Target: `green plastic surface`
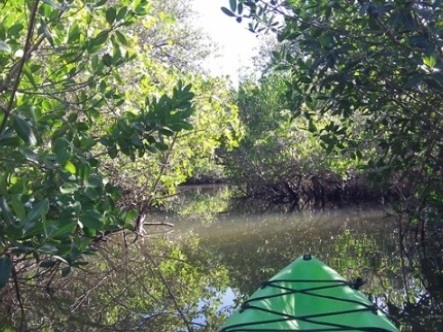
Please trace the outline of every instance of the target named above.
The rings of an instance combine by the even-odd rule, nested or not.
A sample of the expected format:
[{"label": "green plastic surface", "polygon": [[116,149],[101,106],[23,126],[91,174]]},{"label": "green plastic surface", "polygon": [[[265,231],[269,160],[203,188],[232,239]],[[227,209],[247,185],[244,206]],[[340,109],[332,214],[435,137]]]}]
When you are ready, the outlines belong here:
[{"label": "green plastic surface", "polygon": [[371,301],[359,291],[351,288],[346,280],[335,271],[319,260],[309,255],[299,258],[278,273],[253,294],[241,307],[231,315],[221,328],[219,332],[260,331],[394,331],[399,331],[387,318],[384,313],[377,309]]}]

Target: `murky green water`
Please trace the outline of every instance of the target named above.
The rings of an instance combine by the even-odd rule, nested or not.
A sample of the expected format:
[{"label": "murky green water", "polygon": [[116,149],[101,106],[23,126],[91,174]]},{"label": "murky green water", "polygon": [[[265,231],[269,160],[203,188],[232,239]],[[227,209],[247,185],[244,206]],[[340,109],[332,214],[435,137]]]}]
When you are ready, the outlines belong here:
[{"label": "murky green water", "polygon": [[[23,290],[27,311],[27,328],[46,331],[216,331],[235,306],[279,270],[304,253],[313,254],[347,278],[361,277],[367,281],[362,290],[382,308],[403,331],[443,331],[440,297],[424,289],[422,272],[405,261],[397,248],[398,236],[394,219],[386,217],[386,211],[353,209],[318,213],[285,214],[279,213],[241,214],[223,213],[219,215],[209,212],[227,210],[225,203],[215,198],[210,209],[188,204],[186,212],[179,215],[163,215],[155,217],[152,221],[166,221],[175,225],[172,233],[170,227],[148,227],[148,236],[132,244],[133,236],[121,234],[99,248],[99,256],[83,271],[77,271],[70,276],[51,283],[48,287],[31,287]],[[17,326],[18,310],[0,318],[3,326]]]},{"label": "murky green water", "polygon": [[[311,253],[350,280],[360,276],[366,281],[363,292],[372,297],[403,331],[439,331],[443,330],[440,302],[423,288],[421,272],[403,257],[398,249],[398,234],[394,218],[387,217],[387,210],[373,210],[350,209],[320,213],[283,214],[276,213],[253,215],[229,215],[219,218],[211,224],[183,221],[178,224],[178,234],[192,233],[200,238],[199,249],[210,252],[210,257],[227,268],[229,272],[229,289],[241,298],[251,293],[282,268],[304,253]],[[185,253],[193,254],[184,249]]]}]

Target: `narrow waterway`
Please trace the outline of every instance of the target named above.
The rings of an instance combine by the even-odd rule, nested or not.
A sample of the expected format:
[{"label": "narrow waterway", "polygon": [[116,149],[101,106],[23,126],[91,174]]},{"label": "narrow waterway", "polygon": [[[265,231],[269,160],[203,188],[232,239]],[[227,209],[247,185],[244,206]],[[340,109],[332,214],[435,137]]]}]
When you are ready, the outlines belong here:
[{"label": "narrow waterway", "polygon": [[[28,286],[22,290],[29,330],[58,331],[215,331],[238,305],[262,283],[303,253],[310,253],[323,261],[347,279],[363,278],[366,282],[362,290],[389,315],[393,322],[403,331],[443,331],[441,303],[435,295],[424,288],[422,271],[407,263],[398,250],[398,235],[394,218],[387,216],[387,211],[359,208],[312,213],[230,213],[225,201],[201,189],[195,201],[191,204],[186,203],[180,213],[169,213],[152,216],[150,221],[156,223],[167,222],[175,227],[163,226],[148,227],[145,238],[134,243],[132,234],[119,234],[98,247],[98,257],[91,256],[92,262],[64,278],[58,279],[44,287]],[[18,311],[7,317],[0,317],[0,324],[13,327]]]}]

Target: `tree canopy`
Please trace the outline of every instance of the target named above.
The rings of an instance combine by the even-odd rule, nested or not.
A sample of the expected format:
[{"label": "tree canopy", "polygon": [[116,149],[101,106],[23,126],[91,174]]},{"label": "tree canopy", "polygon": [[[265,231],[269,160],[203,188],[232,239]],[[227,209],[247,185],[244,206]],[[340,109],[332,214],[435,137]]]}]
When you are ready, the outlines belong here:
[{"label": "tree canopy", "polygon": [[[384,182],[396,190],[403,203],[399,211],[408,216],[412,228],[438,223],[443,212],[441,184],[443,147],[442,117],[441,106],[442,102],[443,66],[442,42],[443,28],[441,17],[442,9],[440,1],[307,1],[233,1],[223,11],[239,20],[249,20],[251,32],[274,31],[281,44],[281,49],[274,52],[275,69],[286,73],[286,100],[294,116],[311,119],[308,127],[330,154],[334,150],[344,152],[359,161],[360,167],[366,170],[380,185]],[[314,114],[329,122],[326,126],[318,126]]]},{"label": "tree canopy", "polygon": [[196,64],[205,57],[204,38],[197,39],[184,19],[187,8],[179,1],[174,1],[175,6],[159,1],[106,1],[102,0],[48,1],[29,1],[2,1],[0,24],[0,245],[0,287],[5,286],[11,276],[17,283],[18,267],[30,259],[46,269],[61,268],[63,276],[84,264],[84,254],[94,253],[92,244],[104,235],[124,229],[136,230],[138,217],[144,213],[144,208],[160,197],[174,192],[174,188],[192,175],[192,161],[211,160],[217,146],[233,146],[241,133],[235,110],[223,81],[200,77]]}]

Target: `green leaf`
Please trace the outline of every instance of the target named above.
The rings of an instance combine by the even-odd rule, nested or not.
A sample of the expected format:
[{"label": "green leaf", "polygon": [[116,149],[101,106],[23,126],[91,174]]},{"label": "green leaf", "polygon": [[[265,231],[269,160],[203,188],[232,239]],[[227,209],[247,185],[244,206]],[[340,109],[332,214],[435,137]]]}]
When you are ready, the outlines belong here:
[{"label": "green leaf", "polygon": [[243,11],[243,5],[242,3],[238,3],[237,11],[239,15],[241,15]]},{"label": "green leaf", "polygon": [[40,24],[41,24],[39,29],[39,33],[44,35],[47,40],[52,47],[54,47],[54,41],[47,25],[42,19],[40,22]]},{"label": "green leaf", "polygon": [[89,53],[95,53],[99,51],[101,46],[107,41],[108,37],[108,32],[106,31],[102,31],[94,38],[90,40],[90,41],[88,44],[87,49]]},{"label": "green leaf", "polygon": [[37,141],[31,126],[25,118],[19,115],[13,114],[12,115],[14,127],[18,135],[27,145],[32,145],[30,146],[36,145]]},{"label": "green leaf", "polygon": [[70,161],[68,160],[63,166],[63,168],[67,171],[72,174],[75,174],[76,172],[76,168],[74,164]]},{"label": "green leaf", "polygon": [[102,228],[102,222],[103,218],[101,214],[98,212],[94,210],[85,210],[83,214],[81,221],[84,227],[95,230],[98,230]]},{"label": "green leaf", "polygon": [[15,220],[9,207],[6,201],[5,197],[1,196],[3,197],[0,197],[0,208],[5,222],[6,221],[8,225],[13,225],[15,224]]},{"label": "green leaf", "polygon": [[191,130],[193,129],[193,125],[187,122],[183,122],[182,124],[182,128],[185,130]]},{"label": "green leaf", "polygon": [[423,63],[430,68],[434,68],[437,62],[436,60],[436,56],[437,55],[433,54],[428,57],[424,57],[423,59]]},{"label": "green leaf", "polygon": [[129,46],[128,40],[126,38],[124,34],[119,31],[115,31],[115,34],[117,38],[120,43],[126,46]]},{"label": "green leaf", "polygon": [[71,194],[77,191],[79,187],[77,183],[69,182],[65,182],[67,183],[62,184],[59,189],[62,194]]},{"label": "green leaf", "polygon": [[19,196],[16,195],[12,196],[11,203],[13,209],[15,213],[19,219],[25,219],[26,217],[26,211],[24,205],[18,197]]},{"label": "green leaf", "polygon": [[52,150],[55,154],[59,163],[64,164],[71,156],[70,152],[71,148],[71,144],[66,138],[62,137],[57,137],[57,138],[52,144]]},{"label": "green leaf", "polygon": [[23,228],[16,224],[11,224],[2,232],[3,236],[9,240],[10,241],[14,242],[17,240],[21,239],[21,238],[23,234]]},{"label": "green leaf", "polygon": [[124,6],[120,8],[117,14],[116,19],[118,21],[120,21],[124,19],[127,14],[127,6]]},{"label": "green leaf", "polygon": [[102,60],[105,65],[109,67],[112,65],[112,56],[110,54],[106,53],[103,57]]},{"label": "green leaf", "polygon": [[53,143],[52,145],[52,149],[56,156],[57,161],[61,164],[64,165],[72,156],[71,150],[71,146],[70,142],[66,139],[62,137],[58,137]]},{"label": "green leaf", "polygon": [[[21,143],[21,142],[20,138],[14,135],[14,130],[10,129],[6,130],[0,134],[0,146],[10,146],[19,147]],[[0,113],[0,121],[2,120],[2,116]],[[1,193],[1,188],[0,191]]]},{"label": "green leaf", "polygon": [[87,180],[85,184],[86,187],[96,188],[100,188],[103,186],[103,182],[101,177],[97,175],[91,175]]},{"label": "green leaf", "polygon": [[29,222],[38,221],[36,220],[44,219],[49,210],[49,201],[46,199],[35,204],[31,211],[28,214],[26,219],[28,223]]},{"label": "green leaf", "polygon": [[26,229],[22,237],[22,239],[27,239],[32,237],[41,235],[45,233],[43,225],[44,224],[40,221],[31,226],[29,229]]},{"label": "green leaf", "polygon": [[58,9],[59,10],[63,10],[63,7],[55,2],[51,0],[42,0],[42,2],[47,4],[54,8]]},{"label": "green leaf", "polygon": [[308,130],[309,132],[313,133],[317,132],[317,128],[312,120],[309,121]]},{"label": "green leaf", "polygon": [[169,146],[166,144],[161,142],[157,142],[156,144],[155,142],[155,146],[158,150],[163,152],[168,150]]},{"label": "green leaf", "polygon": [[93,201],[97,200],[100,196],[98,192],[93,188],[89,187],[87,187],[85,191],[85,195],[91,200]]},{"label": "green leaf", "polygon": [[106,21],[111,25],[113,24],[116,18],[116,9],[113,7],[111,7],[107,9],[106,14]]},{"label": "green leaf", "polygon": [[86,180],[90,175],[91,167],[89,163],[82,163],[78,169],[78,174],[80,178],[82,181],[86,181]]},{"label": "green leaf", "polygon": [[24,245],[20,243],[16,243],[18,244],[14,247],[11,247],[11,252],[15,254],[29,254],[35,252],[35,247],[27,245]]},{"label": "green leaf", "polygon": [[146,147],[146,151],[147,150],[152,153],[157,153],[158,151],[155,147],[151,145],[147,145]]},{"label": "green leaf", "polygon": [[62,257],[58,256],[59,255],[54,255],[53,258],[65,264],[69,264],[67,260]]},{"label": "green leaf", "polygon": [[65,238],[70,235],[74,232],[77,225],[77,222],[72,220],[67,220],[69,221],[54,221],[54,224],[56,224],[56,229],[51,235],[52,238]]},{"label": "green leaf", "polygon": [[68,43],[74,43],[79,39],[80,35],[80,30],[78,24],[74,24],[70,29],[69,31],[68,38]]},{"label": "green leaf", "polygon": [[169,137],[174,135],[174,132],[166,128],[163,128],[159,130],[159,134],[162,135],[167,136]]},{"label": "green leaf", "polygon": [[234,12],[236,11],[237,5],[237,1],[235,0],[230,0],[229,2],[231,11]]},{"label": "green leaf", "polygon": [[17,37],[21,31],[22,31],[24,27],[23,24],[19,23],[16,23],[8,29],[7,33],[11,36]]},{"label": "green leaf", "polygon": [[43,245],[36,251],[45,254],[54,254],[58,252],[58,248],[56,246],[52,245]]},{"label": "green leaf", "polygon": [[31,72],[31,69],[27,66],[25,65],[23,69],[23,73],[34,88],[37,88],[37,84],[34,77],[36,76]]},{"label": "green leaf", "polygon": [[236,16],[233,12],[228,9],[224,7],[221,7],[221,9],[223,12],[224,13],[229,16],[231,17],[235,17]]},{"label": "green leaf", "polygon": [[118,155],[118,150],[116,146],[114,145],[113,145],[108,148],[108,154],[111,159],[115,159]]},{"label": "green leaf", "polygon": [[0,288],[1,288],[7,285],[12,271],[12,262],[10,258],[4,255],[0,257]]},{"label": "green leaf", "polygon": [[138,215],[139,214],[137,210],[135,209],[131,209],[125,213],[125,223],[133,224],[135,219]]}]

